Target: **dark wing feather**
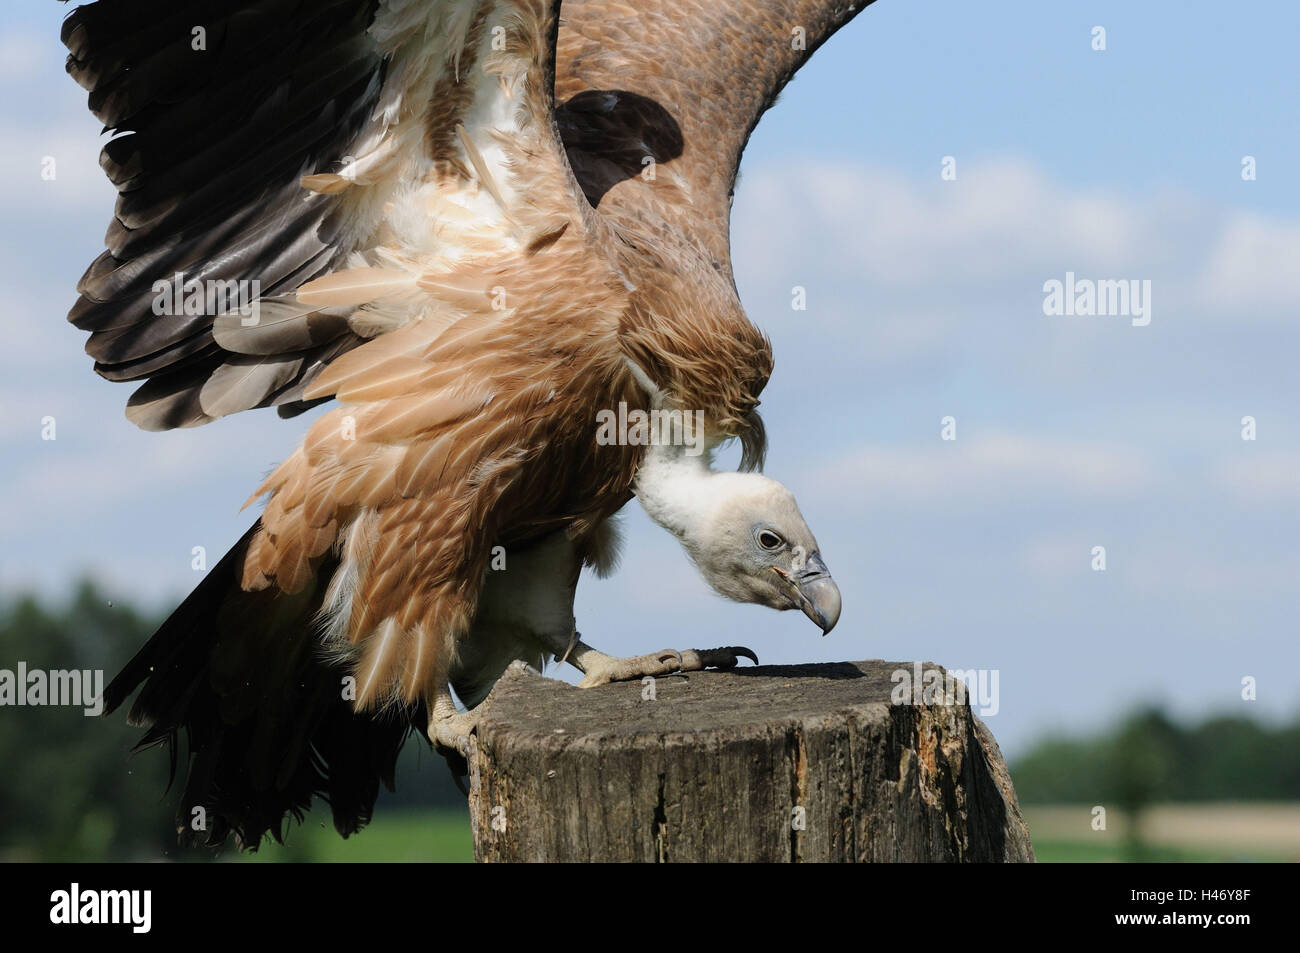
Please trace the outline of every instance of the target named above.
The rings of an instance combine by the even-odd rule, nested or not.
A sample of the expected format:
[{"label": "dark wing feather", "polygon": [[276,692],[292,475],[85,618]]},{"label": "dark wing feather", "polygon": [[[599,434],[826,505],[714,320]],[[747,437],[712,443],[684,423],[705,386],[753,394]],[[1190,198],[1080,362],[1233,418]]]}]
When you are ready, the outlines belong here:
[{"label": "dark wing feather", "polygon": [[[127,415],[149,430],[198,424],[224,412],[292,400],[326,351],[339,352],[337,337],[287,358],[274,358],[275,369],[241,372],[212,336],[213,313],[155,315],[156,283],[180,273],[190,282],[258,280],[263,296],[290,289],[334,267],[349,251],[340,241],[339,199],[306,195],[298,180],[340,161],[374,112],[384,74],[384,61],[366,31],[377,4],[371,0],[267,0],[239,3],[193,0],[104,0],[72,11],[63,25],[69,72],[89,93],[90,109],[116,136],[105,145],[100,162],[120,193],[104,251],[77,285],[80,296],[68,319],[92,334],[86,348],[101,375],[113,380],[149,380],[131,399]],[[199,401],[203,387],[213,396],[225,380],[233,389]],[[204,29],[202,49],[194,49],[196,27]]]},{"label": "dark wing feather", "polygon": [[[557,120],[572,166],[589,200],[606,216],[641,231],[694,242],[714,267],[730,276],[729,223],[732,190],[743,148],[759,119],[799,67],[823,42],[874,0],[565,0],[557,53]],[[654,176],[644,175],[646,156],[655,160]]]}]

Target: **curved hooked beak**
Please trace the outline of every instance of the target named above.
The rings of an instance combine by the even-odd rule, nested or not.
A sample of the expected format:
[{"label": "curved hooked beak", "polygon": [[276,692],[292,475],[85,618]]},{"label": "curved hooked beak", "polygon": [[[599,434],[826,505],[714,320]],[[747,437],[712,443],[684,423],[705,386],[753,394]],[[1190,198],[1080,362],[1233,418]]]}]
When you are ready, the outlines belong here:
[{"label": "curved hooked beak", "polygon": [[841,595],[819,553],[815,552],[808,556],[801,570],[790,574],[776,567],[772,567],[790,588],[796,604],[804,613],[822,629],[823,635],[828,634],[837,623],[841,609]]}]

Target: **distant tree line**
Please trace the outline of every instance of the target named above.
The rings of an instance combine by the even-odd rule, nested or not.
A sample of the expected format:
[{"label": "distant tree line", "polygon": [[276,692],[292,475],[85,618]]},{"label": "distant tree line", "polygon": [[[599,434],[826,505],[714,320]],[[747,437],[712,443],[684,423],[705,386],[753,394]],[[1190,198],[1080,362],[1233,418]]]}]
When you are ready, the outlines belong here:
[{"label": "distant tree line", "polygon": [[[0,860],[212,859],[213,851],[179,849],[174,824],[175,803],[184,780],[183,749],[176,781],[168,791],[168,757],[162,749],[130,754],[143,732],[127,724],[124,710],[109,717],[87,717],[82,707],[5,705],[0,708]],[[31,596],[9,597],[0,602],[0,669],[15,673],[21,661],[28,671],[102,670],[105,686],[154,631],[161,619],[107,597],[90,582],[82,582],[64,604],[57,606]],[[377,813],[396,807],[459,806],[465,804],[442,760],[417,738],[407,743],[398,772],[398,794],[382,793]]]},{"label": "distant tree line", "polygon": [[[212,852],[178,849],[173,818],[181,777],[168,792],[168,758],[162,750],[130,754],[142,730],[128,726],[123,711],[108,718],[86,717],[81,707],[0,706],[0,860],[212,859]],[[1112,730],[1093,738],[1048,737],[1012,765],[1012,775],[1023,803],[1104,803],[1139,810],[1155,801],[1300,800],[1300,719],[1277,728],[1243,717],[1215,717],[1190,726],[1179,724],[1158,709],[1136,711]],[[121,602],[112,603],[92,584],[84,581],[62,606],[28,596],[11,597],[0,602],[0,670],[15,671],[21,661],[31,670],[102,669],[105,685],[162,621]],[[395,794],[382,793],[377,815],[399,807],[465,807],[442,760],[416,738],[405,745]]]},{"label": "distant tree line", "polygon": [[1181,725],[1157,707],[1135,711],[1100,737],[1082,738],[1050,737],[1039,742],[1027,755],[1012,762],[1011,771],[1019,799],[1025,803],[1063,803],[1112,804],[1138,809],[1155,802],[1184,801],[1266,801],[1300,800],[1300,717],[1275,728],[1243,716],[1216,715],[1193,725]]}]

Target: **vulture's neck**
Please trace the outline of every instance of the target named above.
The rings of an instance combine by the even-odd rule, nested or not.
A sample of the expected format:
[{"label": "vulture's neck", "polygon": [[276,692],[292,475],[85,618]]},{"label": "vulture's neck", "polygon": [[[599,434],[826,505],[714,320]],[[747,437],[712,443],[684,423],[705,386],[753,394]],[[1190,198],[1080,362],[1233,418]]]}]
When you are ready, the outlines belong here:
[{"label": "vulture's neck", "polygon": [[711,470],[709,463],[709,454],[688,455],[682,446],[653,445],[648,447],[635,479],[634,490],[646,513],[657,523],[685,542],[697,535],[726,492],[724,474]]}]

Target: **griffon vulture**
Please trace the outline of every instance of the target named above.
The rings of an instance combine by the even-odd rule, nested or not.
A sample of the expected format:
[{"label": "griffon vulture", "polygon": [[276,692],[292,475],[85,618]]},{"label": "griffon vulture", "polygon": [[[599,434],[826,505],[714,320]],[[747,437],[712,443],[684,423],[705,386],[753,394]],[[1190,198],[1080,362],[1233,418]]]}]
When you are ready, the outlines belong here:
[{"label": "griffon vulture", "polygon": [[[89,91],[90,110],[112,133],[100,162],[120,193],[103,254],[86,270],[69,320],[86,332],[96,371],[112,381],[143,381],[128,401],[127,418],[148,431],[196,426],[245,409],[275,406],[286,418],[324,401],[336,401],[252,496],[269,498],[261,517],[107,688],[107,712],[140,688],[129,717],[148,729],[141,746],[186,740],[188,775],[181,813],[201,804],[211,820],[198,839],[253,846],[323,795],[343,835],[364,824],[412,726],[454,759],[473,729],[474,709],[512,660],[565,659],[584,673],[583,685],[734,664],[748,649],[667,650],[631,659],[607,656],[577,637],[572,602],[581,567],[609,568],[615,544],[610,518],[633,497],[679,540],[710,586],[731,599],[804,612],[825,632],[838,620],[840,597],[790,491],[759,473],[765,437],[755,408],[773,366],[768,339],[746,318],[730,273],[728,221],[738,163],[750,131],[806,57],[868,3],[835,0],[107,0],[73,9],[63,27],[70,75]],[[662,425],[652,439],[599,439],[613,412]],[[713,471],[710,451],[732,438],[744,446],[741,472]]]}]

